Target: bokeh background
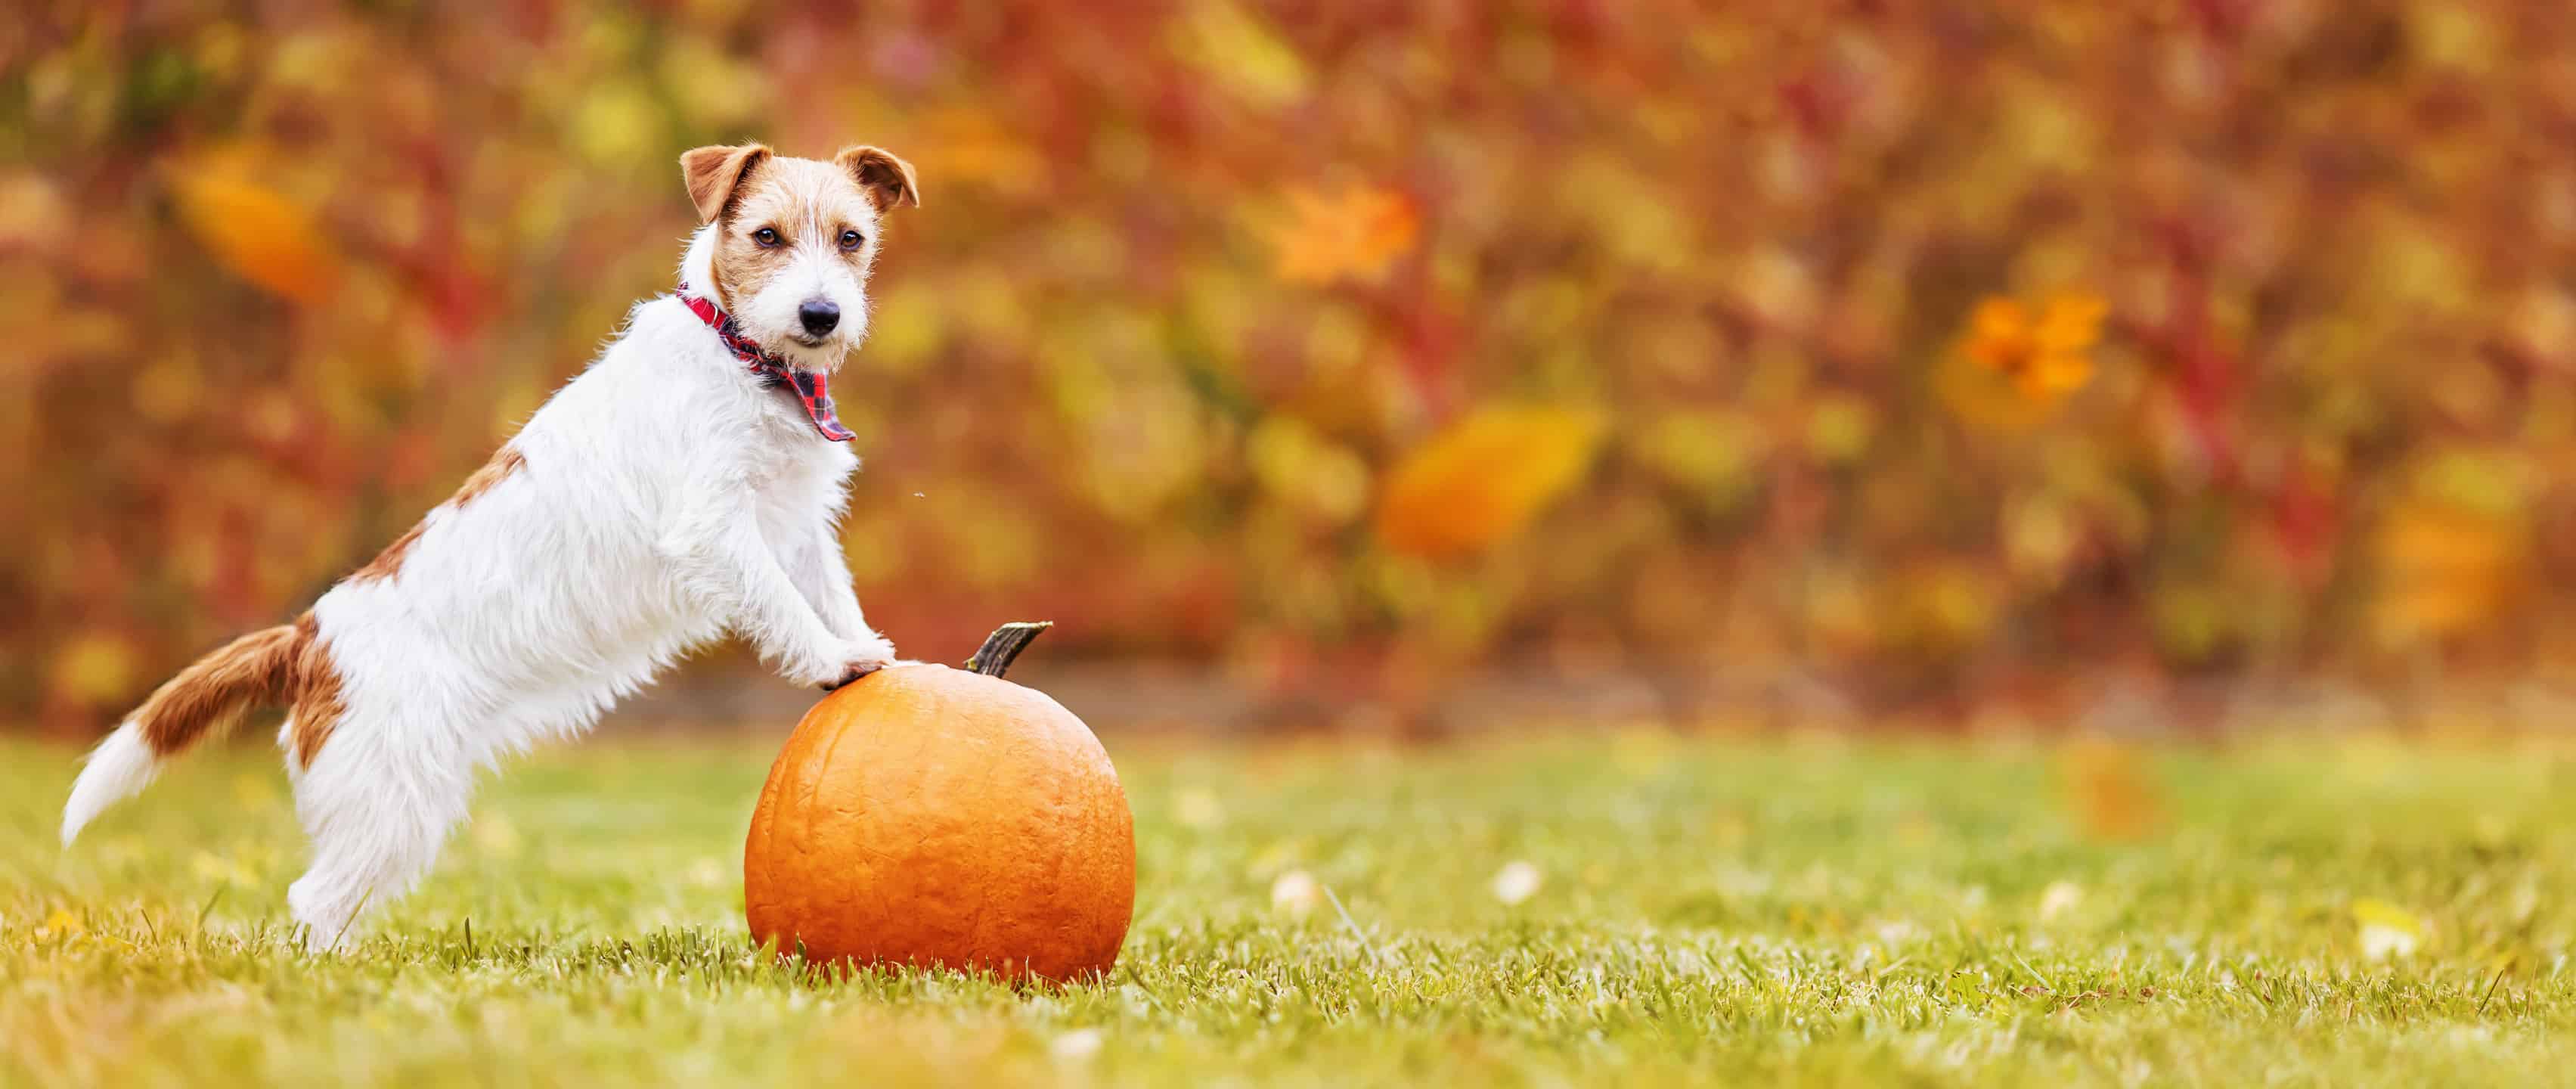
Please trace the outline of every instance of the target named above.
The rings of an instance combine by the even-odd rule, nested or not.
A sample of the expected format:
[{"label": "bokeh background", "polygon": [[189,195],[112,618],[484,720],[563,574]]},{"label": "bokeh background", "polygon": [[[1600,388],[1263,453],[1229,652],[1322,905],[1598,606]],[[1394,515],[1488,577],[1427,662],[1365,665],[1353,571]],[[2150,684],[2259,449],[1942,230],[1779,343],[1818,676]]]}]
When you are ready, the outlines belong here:
[{"label": "bokeh background", "polygon": [[[2056,2],[871,4],[204,4],[33,0],[0,23],[0,722],[67,735],[97,733],[177,666],[240,630],[285,619],[439,502],[650,294],[667,290],[691,216],[674,160],[688,146],[760,138],[793,155],[877,142],[917,164],[926,203],[892,219],[873,336],[837,385],[867,461],[844,536],[869,615],[910,653],[955,659],[998,619],[1057,619],[1034,667],[1193,694],[1154,713],[1180,724],[1440,731],[1549,707],[1552,692],[1682,721],[1743,716],[1945,727],[2079,722],[2123,701],[2288,690],[2410,694],[2493,683],[2544,691],[2576,661],[2576,380],[2576,8],[2546,0],[2060,0]],[[677,690],[769,690],[737,652],[690,668]]]}]

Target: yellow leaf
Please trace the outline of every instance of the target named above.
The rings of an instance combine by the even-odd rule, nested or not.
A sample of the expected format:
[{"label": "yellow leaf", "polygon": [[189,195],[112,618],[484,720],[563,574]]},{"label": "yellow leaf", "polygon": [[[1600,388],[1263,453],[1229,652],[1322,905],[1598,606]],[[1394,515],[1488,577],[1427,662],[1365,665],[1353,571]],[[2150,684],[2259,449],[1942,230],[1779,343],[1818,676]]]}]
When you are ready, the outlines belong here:
[{"label": "yellow leaf", "polygon": [[1167,39],[1173,54],[1201,71],[1213,84],[1225,88],[1244,101],[1259,108],[1276,109],[1291,105],[1308,95],[1311,82],[1306,64],[1294,48],[1256,15],[1228,2],[1205,2],[1194,5],[1172,25]]},{"label": "yellow leaf", "polygon": [[1476,552],[1517,532],[1583,475],[1605,426],[1601,413],[1588,410],[1496,405],[1471,413],[1414,450],[1387,475],[1376,522],[1379,538],[1396,551],[1432,560]]},{"label": "yellow leaf", "polygon": [[77,635],[54,656],[51,672],[52,690],[59,695],[81,702],[95,704],[131,696],[135,663],[133,649],[124,638],[112,632],[94,631]]},{"label": "yellow leaf", "polygon": [[245,152],[210,156],[174,171],[172,183],[181,220],[222,265],[256,285],[275,294],[308,305],[327,299],[338,281],[338,258],[306,209],[258,180],[256,160]]},{"label": "yellow leaf", "polygon": [[1944,659],[1963,652],[1979,643],[1994,622],[2001,593],[1984,570],[1976,564],[1950,559],[1910,563],[1888,588],[1890,596],[1878,609],[1880,620],[1900,644],[1918,654]]},{"label": "yellow leaf", "polygon": [[[1722,501],[1732,503],[1755,485],[1761,458],[1768,453],[1768,439],[1759,420],[1746,413],[1723,409],[1677,409],[1665,412],[1637,431],[1631,441],[1638,459],[1670,479]],[[1811,422],[1811,445],[1816,426]]]},{"label": "yellow leaf", "polygon": [[1870,405],[1859,397],[1840,394],[1830,394],[1820,399],[1810,410],[1807,431],[1809,448],[1820,461],[1830,464],[1848,464],[1858,461],[1866,452],[1875,432],[1875,414]]},{"label": "yellow leaf", "polygon": [[661,109],[654,99],[638,82],[613,78],[595,85],[583,98],[570,116],[571,144],[592,161],[603,164],[631,163],[649,154],[661,137]]},{"label": "yellow leaf", "polygon": [[693,35],[674,35],[665,49],[659,67],[663,85],[672,89],[671,100],[700,129],[729,129],[752,124],[769,111],[775,93],[767,71],[749,57],[730,53],[708,39]]},{"label": "yellow leaf", "polygon": [[1369,482],[1367,467],[1357,455],[1293,417],[1275,413],[1264,418],[1247,439],[1246,459],[1263,487],[1325,524],[1342,525],[1355,521],[1366,508]]}]

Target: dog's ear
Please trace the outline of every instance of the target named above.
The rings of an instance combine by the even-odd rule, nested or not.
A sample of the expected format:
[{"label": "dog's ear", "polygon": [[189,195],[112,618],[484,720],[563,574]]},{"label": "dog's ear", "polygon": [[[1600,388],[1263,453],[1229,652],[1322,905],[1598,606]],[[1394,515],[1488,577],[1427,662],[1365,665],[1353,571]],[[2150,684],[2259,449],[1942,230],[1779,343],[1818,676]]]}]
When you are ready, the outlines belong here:
[{"label": "dog's ear", "polygon": [[714,221],[727,207],[741,182],[771,154],[765,145],[752,143],[738,146],[714,145],[692,149],[680,157],[685,183],[702,223]]},{"label": "dog's ear", "polygon": [[885,150],[873,146],[858,145],[845,148],[836,155],[834,163],[850,174],[867,193],[873,206],[880,212],[901,203],[920,204],[914,169],[909,163]]}]

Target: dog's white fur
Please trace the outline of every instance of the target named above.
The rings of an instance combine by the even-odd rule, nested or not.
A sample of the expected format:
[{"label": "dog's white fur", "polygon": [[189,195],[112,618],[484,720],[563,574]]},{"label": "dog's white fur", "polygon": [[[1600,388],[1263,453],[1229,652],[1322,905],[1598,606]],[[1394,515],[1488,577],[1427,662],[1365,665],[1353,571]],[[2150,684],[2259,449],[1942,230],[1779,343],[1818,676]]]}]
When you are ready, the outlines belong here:
[{"label": "dog's white fur", "polygon": [[[522,461],[488,490],[434,510],[391,577],[343,580],[314,604],[307,633],[336,675],[343,714],[305,767],[295,757],[296,722],[281,730],[300,819],[312,840],[312,868],[289,889],[289,906],[310,943],[341,943],[361,913],[404,895],[432,865],[483,768],[539,742],[574,737],[690,649],[731,630],[747,638],[788,680],[826,686],[890,663],[895,650],[865,621],[835,531],[858,459],[846,444],[824,441],[792,393],[763,386],[679,299],[666,295],[639,304],[605,353],[540,408],[508,445]],[[795,255],[734,313],[751,336],[803,366],[828,368],[865,333],[865,269],[819,245]],[[139,711],[94,751],[65,808],[65,845],[106,806],[147,786],[160,762]],[[800,301],[819,296],[839,303],[844,323],[825,343],[802,347],[790,339]],[[701,295],[713,286],[718,220],[696,232],[681,275]],[[798,167],[797,184],[824,184],[819,173]]]}]

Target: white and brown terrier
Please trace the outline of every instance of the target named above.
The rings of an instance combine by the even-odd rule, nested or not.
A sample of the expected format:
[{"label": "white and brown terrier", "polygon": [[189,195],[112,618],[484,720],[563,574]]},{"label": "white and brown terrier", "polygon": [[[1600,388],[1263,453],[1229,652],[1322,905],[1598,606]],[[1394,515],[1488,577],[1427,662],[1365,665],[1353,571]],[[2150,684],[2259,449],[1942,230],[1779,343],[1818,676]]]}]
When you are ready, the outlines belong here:
[{"label": "white and brown terrier", "polygon": [[107,806],[144,788],[165,761],[254,705],[288,708],[279,738],[314,857],[287,897],[308,944],[339,944],[362,912],[404,895],[432,865],[483,769],[542,740],[573,737],[691,648],[731,631],[746,637],[786,679],[830,689],[888,665],[896,652],[863,618],[835,532],[856,458],[832,409],[826,378],[868,330],[866,287],[885,210],[918,199],[911,166],[877,147],[850,147],[828,162],[779,156],[758,145],[698,147],[679,160],[701,223],[681,263],[679,292],[634,306],[621,336],[549,401],[452,497],[292,623],[249,634],[201,659],[160,688],[92,753],[64,809],[65,845]]}]

